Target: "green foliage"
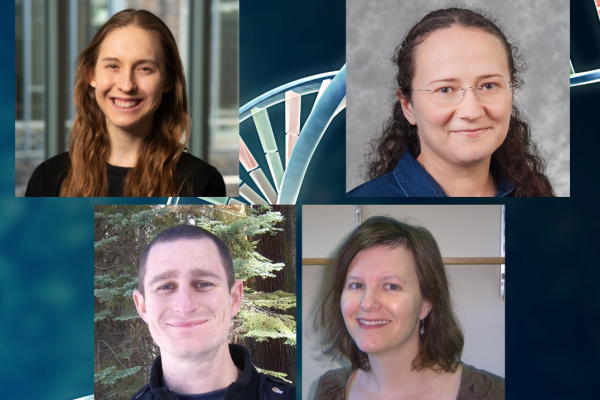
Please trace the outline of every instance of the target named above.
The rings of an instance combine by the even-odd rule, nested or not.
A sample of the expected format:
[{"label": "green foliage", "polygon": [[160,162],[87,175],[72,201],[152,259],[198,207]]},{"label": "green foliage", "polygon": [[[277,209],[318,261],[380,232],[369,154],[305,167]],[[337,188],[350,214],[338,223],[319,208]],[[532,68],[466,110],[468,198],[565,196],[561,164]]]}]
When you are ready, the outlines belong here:
[{"label": "green foliage", "polygon": [[[137,267],[141,253],[154,237],[166,228],[181,224],[194,224],[210,231],[227,244],[233,257],[236,278],[246,282],[242,307],[236,319],[234,334],[238,337],[255,339],[261,341],[272,339],[285,339],[285,344],[296,346],[296,321],[288,312],[296,306],[296,298],[294,294],[278,291],[271,293],[256,292],[252,287],[252,282],[257,278],[271,278],[286,265],[282,263],[274,263],[257,252],[257,236],[266,234],[275,235],[283,230],[276,225],[284,220],[279,212],[272,212],[270,207],[255,208],[232,206],[175,206],[118,205],[114,206],[97,206],[95,214],[95,292],[95,329],[96,335],[95,392],[98,398],[128,399],[147,379],[149,368],[158,351],[150,336],[146,325],[138,316],[132,297],[133,292],[138,288]],[[285,374],[271,371],[264,371],[285,380]]]},{"label": "green foliage", "polygon": [[287,374],[279,372],[272,371],[264,369],[261,369],[257,367],[258,368],[256,368],[259,373],[261,373],[273,376],[277,378],[285,381],[289,383],[291,383],[293,382],[287,379],[286,380]]}]

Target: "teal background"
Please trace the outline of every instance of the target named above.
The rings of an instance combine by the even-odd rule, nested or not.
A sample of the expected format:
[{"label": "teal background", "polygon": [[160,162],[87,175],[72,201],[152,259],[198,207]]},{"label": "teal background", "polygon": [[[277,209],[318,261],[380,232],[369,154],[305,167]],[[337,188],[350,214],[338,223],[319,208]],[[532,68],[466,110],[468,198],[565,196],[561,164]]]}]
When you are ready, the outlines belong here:
[{"label": "teal background", "polygon": [[[14,92],[14,18],[14,6],[9,2],[0,2],[0,52],[8,57],[0,66],[0,116],[0,153],[0,321],[0,398],[67,400],[93,393],[93,204],[165,203],[167,199],[64,199],[14,198],[14,154],[12,146],[14,103],[10,98]],[[596,399],[597,361],[600,357],[600,324],[598,320],[600,275],[600,215],[597,205],[599,192],[596,180],[599,129],[596,121],[600,83],[571,91],[572,110],[571,121],[574,138],[572,142],[572,197],[557,199],[506,199],[506,253],[507,257],[506,338],[507,399]],[[299,197],[300,202],[352,204],[345,196],[345,162],[342,132],[331,136],[338,140],[322,141],[313,161],[317,170],[305,181],[315,185],[312,193]],[[300,21],[292,13],[299,8],[297,3],[278,1],[278,13],[253,16],[256,33],[254,45],[258,46],[271,35],[283,32],[286,25],[296,41],[303,41],[302,31],[316,29],[310,22],[311,15],[322,13],[335,20],[345,9],[324,7],[322,2],[306,1],[307,12]],[[407,199],[387,199],[385,203],[422,204],[502,204],[495,199]],[[263,55],[263,62],[286,60],[288,49],[283,43]],[[242,33],[247,4],[242,0],[240,29]],[[240,98],[242,103],[246,88],[241,75]],[[274,18],[278,20],[277,30],[266,30]],[[382,203],[379,199],[364,198],[364,204]],[[571,27],[577,24],[577,13],[571,12]],[[240,37],[241,50],[252,44]],[[304,76],[322,71],[296,71]],[[244,59],[240,57],[240,74],[244,73]],[[331,29],[344,29],[344,25],[330,24]],[[289,75],[280,79],[285,83],[293,78]],[[296,220],[302,221],[301,206]],[[301,288],[299,283],[298,300],[301,304]],[[297,235],[300,241],[302,233],[299,225]],[[299,241],[298,258],[302,254]]]}]

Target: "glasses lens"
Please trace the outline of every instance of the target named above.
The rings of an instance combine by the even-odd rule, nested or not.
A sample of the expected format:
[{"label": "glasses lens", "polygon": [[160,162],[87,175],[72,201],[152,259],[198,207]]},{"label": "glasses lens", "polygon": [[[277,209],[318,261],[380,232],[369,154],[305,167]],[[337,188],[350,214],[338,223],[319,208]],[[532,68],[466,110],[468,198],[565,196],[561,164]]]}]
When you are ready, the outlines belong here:
[{"label": "glasses lens", "polygon": [[442,83],[444,84],[436,84],[429,87],[430,92],[432,100],[437,104],[444,105],[450,105],[455,104],[459,102],[463,95],[458,85],[452,84]]},{"label": "glasses lens", "polygon": [[491,83],[485,83],[477,87],[462,88],[458,85],[454,84],[437,84],[429,87],[432,101],[436,104],[442,105],[455,105],[461,102],[466,93],[467,90],[473,90],[475,95],[484,103],[493,103],[503,101],[508,97],[510,97],[510,86],[506,83]]}]

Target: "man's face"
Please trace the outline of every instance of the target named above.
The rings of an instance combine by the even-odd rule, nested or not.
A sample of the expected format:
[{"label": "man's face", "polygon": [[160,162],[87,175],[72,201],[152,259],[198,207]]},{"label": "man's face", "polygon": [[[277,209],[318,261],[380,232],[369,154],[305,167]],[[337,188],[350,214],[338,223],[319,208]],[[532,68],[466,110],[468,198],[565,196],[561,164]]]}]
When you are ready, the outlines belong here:
[{"label": "man's face", "polygon": [[151,335],[161,350],[161,356],[169,355],[179,358],[203,358],[215,353],[222,346],[227,345],[227,337],[232,317],[239,311],[242,297],[242,284],[239,280],[235,282],[231,290],[229,290],[224,266],[217,247],[211,240],[183,239],[170,242],[160,243],[153,246],[148,255],[145,276],[143,284],[145,295],[136,290],[133,295],[137,310],[140,316],[148,325]]}]

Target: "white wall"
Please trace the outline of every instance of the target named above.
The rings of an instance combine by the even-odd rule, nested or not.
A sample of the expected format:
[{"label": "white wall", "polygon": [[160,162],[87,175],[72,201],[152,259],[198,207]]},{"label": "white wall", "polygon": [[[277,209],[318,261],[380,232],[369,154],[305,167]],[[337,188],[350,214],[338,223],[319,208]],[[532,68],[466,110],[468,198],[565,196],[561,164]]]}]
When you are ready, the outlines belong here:
[{"label": "white wall", "polygon": [[[505,334],[504,309],[505,303],[499,295],[499,265],[450,265],[446,267],[455,310],[465,332],[465,345],[462,358],[464,362],[505,377],[504,351]],[[426,227],[436,239],[443,257],[500,257],[501,205],[456,206],[452,205],[362,205],[362,221],[373,215],[385,215]],[[325,287],[325,275],[328,266],[302,265],[302,391],[304,399],[313,399],[318,377],[331,368],[339,368],[341,364],[331,362],[329,358],[321,353],[320,335],[314,330],[314,316]],[[344,240],[355,229],[355,205],[336,205],[318,206],[309,205],[302,208],[302,258],[332,258]]]}]

